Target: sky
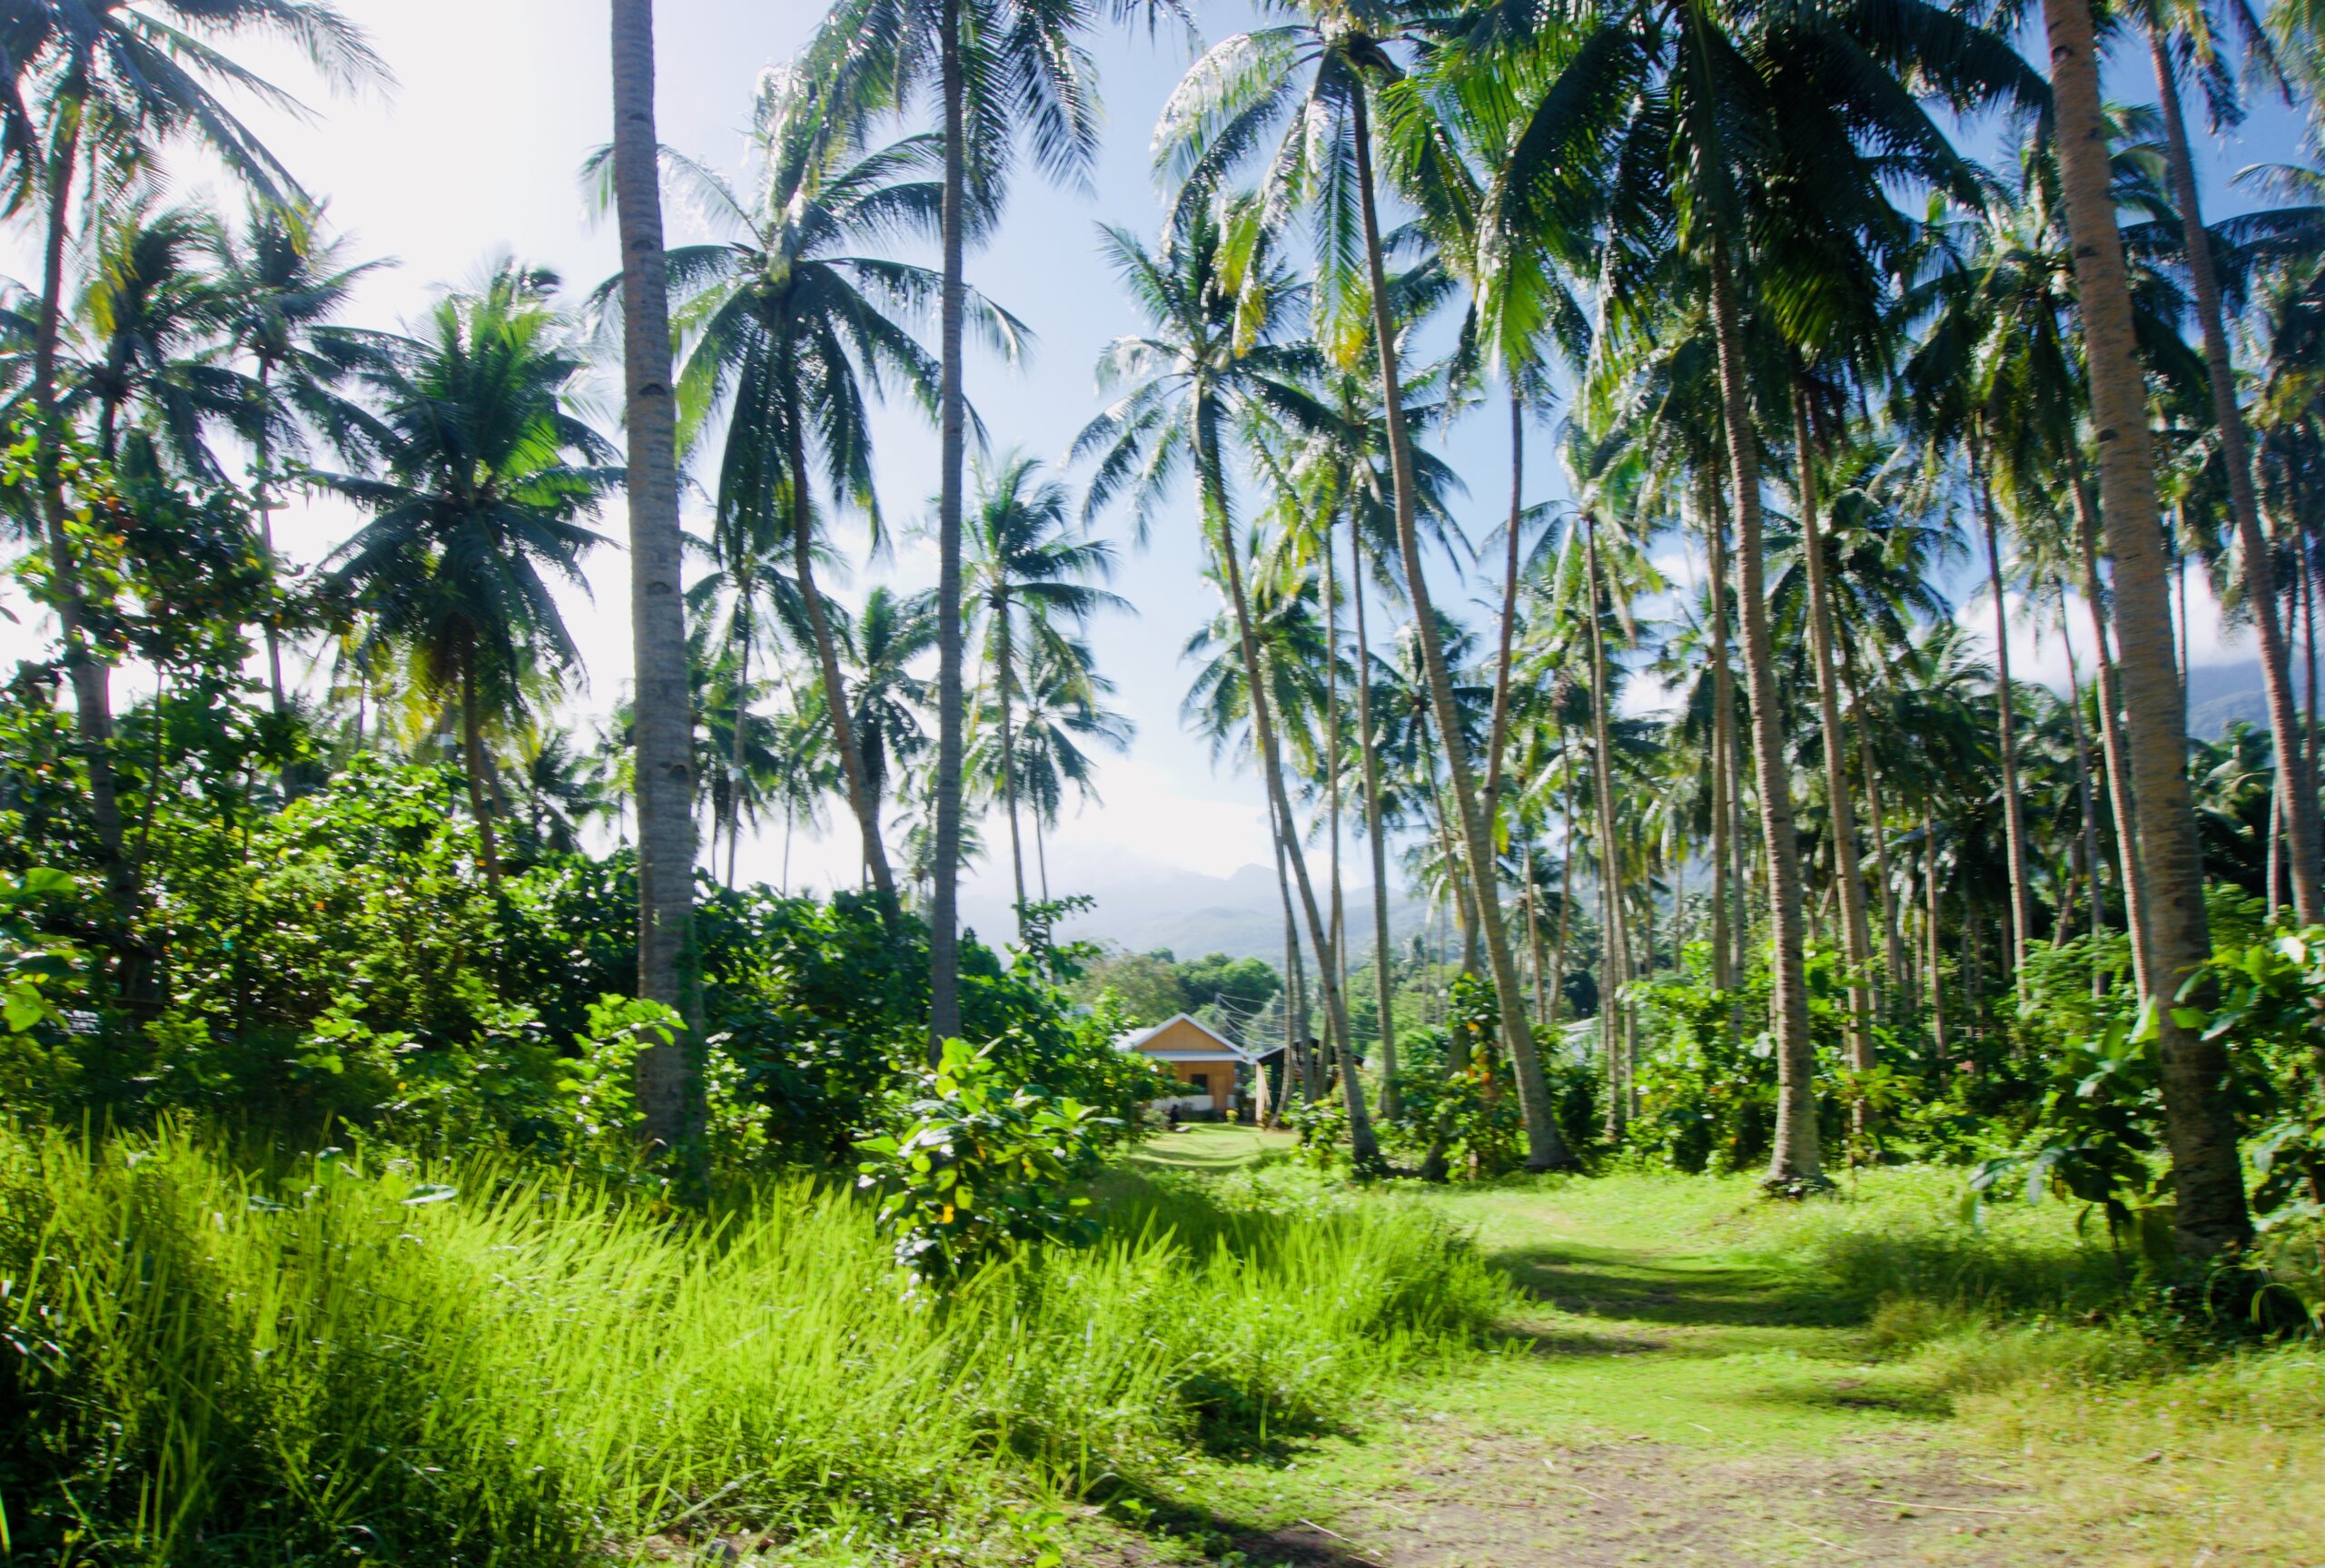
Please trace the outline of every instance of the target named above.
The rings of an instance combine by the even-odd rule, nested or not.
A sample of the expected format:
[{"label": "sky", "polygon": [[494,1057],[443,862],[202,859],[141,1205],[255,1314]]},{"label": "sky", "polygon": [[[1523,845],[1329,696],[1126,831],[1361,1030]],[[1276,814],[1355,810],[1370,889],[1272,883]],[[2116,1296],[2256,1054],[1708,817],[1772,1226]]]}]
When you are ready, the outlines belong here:
[{"label": "sky", "polygon": [[[609,136],[606,9],[601,0],[345,0],[399,79],[391,91],[334,101],[283,55],[258,46],[239,54],[312,105],[302,119],[253,107],[249,118],[301,181],[322,196],[356,255],[396,260],[363,283],[348,320],[385,326],[417,316],[439,287],[472,279],[498,253],[553,268],[579,296],[617,267],[612,230],[591,216],[576,174],[586,154]],[[1136,324],[1094,242],[1102,221],[1152,237],[1162,211],[1146,157],[1155,113],[1191,58],[1180,35],[1137,33],[1094,40],[1108,124],[1085,189],[1057,189],[1029,172],[1018,178],[1001,232],[967,262],[969,281],[1032,326],[1036,348],[1021,368],[972,353],[967,387],[1000,452],[1014,448],[1054,464],[1101,404],[1091,370],[1102,346]],[[1189,674],[1177,650],[1214,611],[1184,507],[1136,549],[1116,517],[1102,525],[1122,553],[1116,583],[1139,613],[1103,616],[1091,629],[1100,668],[1120,685],[1115,704],[1137,726],[1131,751],[1101,764],[1098,805],[1069,814],[1051,846],[1053,886],[1093,889],[1164,866],[1219,876],[1271,858],[1258,781],[1212,759],[1178,716]],[[660,0],[658,113],[663,141],[718,168],[739,173],[745,125],[759,73],[799,50],[820,12],[801,0]],[[915,589],[935,580],[934,549],[908,528],[934,513],[936,439],[918,415],[891,410],[877,424],[881,496],[889,517],[908,525],[890,560],[837,587],[849,599],[876,579]],[[568,594],[568,614],[589,666],[580,707],[603,713],[624,694],[629,660],[626,559],[610,546],[591,557],[589,593]],[[1482,538],[1507,503],[1507,421],[1481,416],[1454,429],[1444,452],[1474,491],[1456,510],[1472,538]],[[2282,110],[2263,109],[2237,143],[2207,151],[2206,183],[2223,212],[2237,202],[2225,182],[2240,164],[2295,155],[2296,126]],[[277,520],[285,553],[311,564],[347,536],[358,519],[342,508],[312,503]],[[792,879],[824,885],[854,873],[853,828],[793,844]],[[2200,594],[2191,640],[2197,663],[2233,663],[2251,655]],[[2063,652],[2023,628],[2013,635],[2014,674],[2063,684]],[[994,823],[987,840],[1001,852],[973,874],[969,892],[997,902],[1007,874],[1004,829]],[[783,860],[778,825],[743,848],[743,874],[774,879]],[[1563,497],[1544,432],[1529,461],[1529,503]],[[1242,5],[1202,5],[1197,22],[1213,42],[1249,23]],[[2110,80],[2114,95],[2142,103],[2153,94],[2134,52]],[[31,275],[20,235],[0,252],[13,276]],[[25,649],[29,629],[0,624],[0,654]],[[1991,610],[1965,605],[1964,619],[1986,636]],[[674,208],[670,242],[698,239]],[[624,526],[618,507],[600,521],[615,536]],[[1642,684],[1630,701],[1649,706],[1656,694]],[[698,495],[686,504],[690,523],[705,511]],[[186,175],[186,194],[204,188],[199,171]],[[1448,581],[1448,609],[1469,605]],[[1673,574],[1691,580],[1698,569],[1674,560]]]}]

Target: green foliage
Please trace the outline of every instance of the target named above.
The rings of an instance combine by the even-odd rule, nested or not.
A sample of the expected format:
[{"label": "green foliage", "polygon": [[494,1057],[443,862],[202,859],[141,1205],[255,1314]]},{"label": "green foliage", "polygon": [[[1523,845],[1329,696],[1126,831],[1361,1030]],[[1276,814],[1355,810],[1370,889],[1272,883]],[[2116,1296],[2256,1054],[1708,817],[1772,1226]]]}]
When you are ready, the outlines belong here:
[{"label": "green foliage", "polygon": [[1067,1196],[1068,1182],[1093,1174],[1108,1130],[1123,1125],[1071,1099],[1057,1100],[1009,1080],[994,1060],[993,1048],[973,1049],[960,1040],[949,1040],[937,1066],[925,1075],[896,1130],[858,1141],[860,1185],[882,1195],[878,1223],[894,1233],[897,1264],[925,1284],[946,1285],[1034,1241],[1087,1245],[1097,1234],[1085,1198]]},{"label": "green foliage", "polygon": [[2065,1041],[2052,1054],[2052,1082],[2043,1100],[2041,1144],[2030,1151],[1987,1159],[1971,1175],[1968,1202],[1972,1209],[2007,1178],[2022,1177],[2030,1200],[2052,1191],[2102,1211],[2112,1237],[2137,1226],[2143,1239],[2169,1246],[2164,1226],[2138,1224],[2142,1217],[2153,1214],[2161,1192],[2152,1157],[2158,1146],[2162,1108],[2156,1033],[2152,1027],[2135,1029],[2117,1021],[2091,1039]]},{"label": "green foliage", "polygon": [[2215,987],[2216,1004],[2191,1021],[2230,1045],[2249,1141],[2246,1153],[2255,1179],[2251,1198],[2262,1228],[2300,1228],[2314,1235],[2325,1229],[2325,928],[2312,928],[2219,947],[2206,974]]},{"label": "green foliage", "polygon": [[[18,886],[0,906],[14,1016],[0,1059],[11,1101],[64,1118],[198,1109],[304,1138],[338,1125],[437,1148],[473,1139],[571,1149],[595,1141],[599,1159],[618,1165],[631,1116],[613,1097],[623,1058],[615,1040],[652,1021],[609,1021],[606,1001],[634,985],[636,884],[631,855],[549,857],[510,876],[496,900],[482,876],[457,773],[357,755],[322,788],[269,812],[253,794],[170,793],[152,803],[144,892],[132,936],[157,957],[163,993],[131,1005],[85,935],[105,930],[104,886],[70,816],[47,815],[13,846]],[[852,1163],[854,1140],[896,1115],[923,1061],[925,934],[893,944],[869,900],[846,893],[828,903],[703,884],[698,888],[712,1139],[727,1155]],[[1127,1122],[1151,1090],[1152,1070],[1112,1049],[1108,1024],[1072,1017],[1054,981],[1076,958],[1069,943],[1007,968],[985,947],[963,943],[965,1025],[1010,1076]],[[14,797],[33,807],[48,752],[40,745],[0,755],[0,773],[29,784]],[[15,707],[15,735],[39,742],[47,735],[35,705]],[[74,1027],[53,1006],[33,1017],[35,998],[75,999]],[[30,863],[41,854],[59,855],[70,871]]]},{"label": "green foliage", "polygon": [[[1444,1175],[1488,1180],[1517,1169],[1524,1160],[1522,1114],[1499,1039],[1499,1015],[1490,981],[1462,972],[1448,987],[1449,1025],[1409,1029],[1398,1040],[1397,1117],[1376,1116],[1376,1130],[1390,1159],[1437,1174],[1427,1163],[1432,1151],[1441,1156]],[[1598,1141],[1602,1084],[1597,1067],[1567,1050],[1553,1031],[1536,1025],[1534,1031],[1553,1110],[1570,1148],[1588,1151]],[[1466,1065],[1454,1070],[1457,1040]]]},{"label": "green foliage", "polygon": [[1130,1014],[1142,1023],[1157,1023],[1177,1014],[1215,1006],[1236,1019],[1248,1018],[1266,1006],[1281,990],[1281,980],[1273,967],[1259,958],[1232,959],[1217,952],[1182,963],[1165,949],[1147,953],[1114,952],[1087,963],[1070,989],[1081,999],[1092,1001],[1109,989],[1116,993]]}]

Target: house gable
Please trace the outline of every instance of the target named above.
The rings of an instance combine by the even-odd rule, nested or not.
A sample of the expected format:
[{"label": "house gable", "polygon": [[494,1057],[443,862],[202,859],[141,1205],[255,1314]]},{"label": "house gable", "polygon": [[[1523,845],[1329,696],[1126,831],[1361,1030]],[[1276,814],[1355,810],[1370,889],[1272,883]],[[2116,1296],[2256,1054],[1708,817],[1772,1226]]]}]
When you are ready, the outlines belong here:
[{"label": "house gable", "polygon": [[1168,1060],[1222,1060],[1241,1063],[1248,1060],[1242,1049],[1184,1012],[1153,1027],[1124,1036],[1117,1043],[1119,1048]]}]

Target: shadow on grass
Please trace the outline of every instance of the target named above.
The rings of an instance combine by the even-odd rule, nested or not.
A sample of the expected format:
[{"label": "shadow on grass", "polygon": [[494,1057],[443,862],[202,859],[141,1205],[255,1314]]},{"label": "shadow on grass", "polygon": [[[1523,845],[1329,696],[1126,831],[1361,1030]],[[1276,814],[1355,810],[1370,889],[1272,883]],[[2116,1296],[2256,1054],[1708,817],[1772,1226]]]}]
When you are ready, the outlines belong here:
[{"label": "shadow on grass", "polygon": [[1845,1384],[1825,1385],[1790,1384],[1755,1389],[1737,1396],[1749,1403],[1825,1411],[1872,1411],[1920,1420],[1944,1420],[1954,1414],[1952,1399],[1938,1390],[1924,1387]]},{"label": "shadow on grass", "polygon": [[1865,1316],[1863,1305],[1766,1269],[1689,1260],[1674,1260],[1618,1249],[1564,1246],[1504,1249],[1489,1259],[1530,1296],[1566,1310],[1623,1320],[1676,1326],[1774,1327],[1836,1327],[1862,1323]]},{"label": "shadow on grass", "polygon": [[1673,1347],[1668,1340],[1641,1336],[1520,1325],[1500,1328],[1490,1337],[1493,1345],[1521,1354],[1545,1357],[1610,1357],[1667,1352]]},{"label": "shadow on grass", "polygon": [[1120,1520],[1147,1534],[1167,1533],[1189,1541],[1207,1559],[1240,1553],[1248,1568],[1380,1568],[1378,1563],[1358,1552],[1352,1544],[1304,1523],[1262,1529],[1246,1521],[1233,1519],[1181,1495],[1165,1493],[1138,1482],[1118,1477],[1099,1502]]}]

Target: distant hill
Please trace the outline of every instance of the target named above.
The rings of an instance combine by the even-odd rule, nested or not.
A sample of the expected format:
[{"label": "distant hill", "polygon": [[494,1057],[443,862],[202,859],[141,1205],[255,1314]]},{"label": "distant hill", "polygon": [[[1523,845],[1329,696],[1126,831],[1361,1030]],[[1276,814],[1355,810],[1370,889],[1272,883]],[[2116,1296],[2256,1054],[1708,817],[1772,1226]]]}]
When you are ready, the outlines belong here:
[{"label": "distant hill", "polygon": [[2268,724],[2265,698],[2258,661],[2248,664],[2195,668],[2189,676],[2189,734],[2208,741],[2217,741],[2232,722],[2240,720],[2262,728]]},{"label": "distant hill", "polygon": [[[1149,866],[1125,870],[1118,878],[1083,876],[1079,885],[1052,891],[1091,893],[1098,902],[1093,911],[1067,923],[1061,933],[1141,952],[1166,949],[1183,961],[1219,952],[1232,958],[1258,957],[1281,965],[1284,944],[1283,910],[1273,869],[1249,864],[1225,878]],[[962,902],[964,921],[992,939],[1004,939],[1012,925],[1006,900],[965,892]],[[1350,887],[1344,913],[1351,936],[1351,956],[1360,959],[1370,953],[1373,924],[1369,887]],[[1420,927],[1423,913],[1418,902],[1398,896],[1390,904],[1392,939],[1400,942]],[[1323,869],[1320,859],[1311,873]]]}]

